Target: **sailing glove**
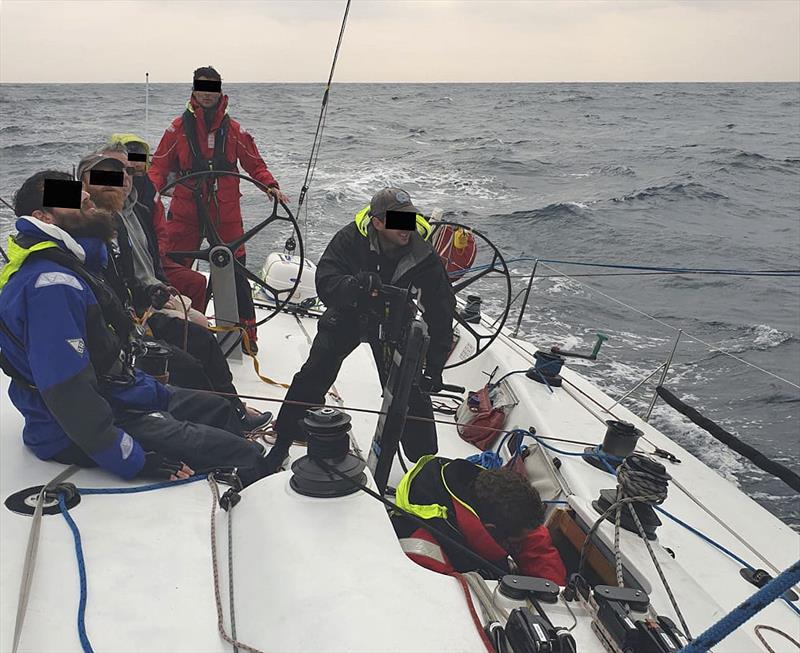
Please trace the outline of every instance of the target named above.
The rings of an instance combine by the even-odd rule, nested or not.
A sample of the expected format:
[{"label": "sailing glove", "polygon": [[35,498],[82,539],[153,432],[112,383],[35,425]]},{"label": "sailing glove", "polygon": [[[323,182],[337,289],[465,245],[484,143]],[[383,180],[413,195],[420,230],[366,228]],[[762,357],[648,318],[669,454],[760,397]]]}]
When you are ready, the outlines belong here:
[{"label": "sailing glove", "polygon": [[374,296],[374,294],[381,289],[383,284],[379,275],[375,272],[361,271],[355,277],[358,282],[359,286],[363,293],[369,296]]},{"label": "sailing glove", "polygon": [[171,296],[169,288],[162,284],[153,284],[147,287],[146,292],[151,305],[154,309],[159,310],[163,308]]},{"label": "sailing glove", "polygon": [[156,452],[147,452],[145,455],[145,461],[143,466],[138,475],[138,477],[159,480],[177,480],[179,472],[183,470],[188,469],[183,462],[168,459]]}]

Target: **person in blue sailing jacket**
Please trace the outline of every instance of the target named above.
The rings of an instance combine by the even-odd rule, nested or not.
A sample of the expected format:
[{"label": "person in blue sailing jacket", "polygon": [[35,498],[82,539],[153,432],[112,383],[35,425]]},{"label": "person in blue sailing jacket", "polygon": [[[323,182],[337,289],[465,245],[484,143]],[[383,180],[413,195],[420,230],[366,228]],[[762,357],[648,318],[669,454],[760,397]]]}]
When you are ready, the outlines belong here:
[{"label": "person in blue sailing jacket", "polygon": [[133,321],[100,274],[107,262],[106,241],[113,236],[113,215],[97,209],[78,183],[65,173],[46,171],[35,174],[25,182],[15,196],[16,234],[8,240],[9,261],[0,272],[0,366],[11,379],[9,397],[24,417],[23,441],[39,458],[84,466],[98,466],[127,480],[136,477],[174,480],[221,467],[236,467],[245,486],[266,475],[264,447],[241,437],[240,422],[230,403],[221,397],[165,386],[132,366]]}]

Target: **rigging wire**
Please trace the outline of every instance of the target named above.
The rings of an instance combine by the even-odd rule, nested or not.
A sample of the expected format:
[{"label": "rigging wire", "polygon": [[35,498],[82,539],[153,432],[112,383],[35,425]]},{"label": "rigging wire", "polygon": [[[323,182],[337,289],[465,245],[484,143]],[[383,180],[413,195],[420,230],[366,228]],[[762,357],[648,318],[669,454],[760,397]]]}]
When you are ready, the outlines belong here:
[{"label": "rigging wire", "polygon": [[[326,87],[323,96],[318,121],[302,188],[299,195],[297,212],[299,216],[313,177],[322,143],[322,134],[325,127],[331,86],[346,26],[351,3],[351,0],[347,0],[345,9]],[[307,209],[304,224],[304,237],[307,230]]]},{"label": "rigging wire", "polygon": [[[688,338],[704,345],[710,350],[727,356],[744,364],[800,390],[800,385],[731,353],[708,342],[683,330],[683,335]],[[603,292],[593,285],[581,280],[575,279],[576,282],[586,287],[613,302],[674,331],[682,330],[644,311]],[[546,267],[557,272],[561,271],[539,260],[541,264]],[[574,279],[573,275],[562,273],[564,277]]]},{"label": "rigging wire", "polygon": [[[527,257],[519,257],[506,260],[506,264],[521,262],[539,261],[546,263],[570,265],[639,271],[652,271],[679,274],[696,273],[739,276],[737,275],[756,276],[800,276],[800,269],[758,269],[754,270],[721,268],[702,268],[680,267],[649,266],[634,264],[623,264],[600,262],[552,259]],[[493,264],[482,264],[463,269],[462,274],[471,271],[491,268]],[[523,275],[526,279],[529,275]]]}]

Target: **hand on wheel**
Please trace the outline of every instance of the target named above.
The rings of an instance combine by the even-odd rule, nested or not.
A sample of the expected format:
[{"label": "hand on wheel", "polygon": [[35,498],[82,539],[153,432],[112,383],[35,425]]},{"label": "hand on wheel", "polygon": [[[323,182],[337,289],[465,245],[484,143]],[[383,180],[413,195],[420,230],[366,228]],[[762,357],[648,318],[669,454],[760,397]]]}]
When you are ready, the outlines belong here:
[{"label": "hand on wheel", "polygon": [[357,280],[360,288],[365,295],[372,297],[377,297],[378,293],[383,285],[380,277],[376,272],[362,271],[355,276]]},{"label": "hand on wheel", "polygon": [[268,191],[267,191],[270,196],[275,197],[283,204],[288,204],[290,200],[289,201],[289,197],[278,188],[276,187],[269,187]]}]

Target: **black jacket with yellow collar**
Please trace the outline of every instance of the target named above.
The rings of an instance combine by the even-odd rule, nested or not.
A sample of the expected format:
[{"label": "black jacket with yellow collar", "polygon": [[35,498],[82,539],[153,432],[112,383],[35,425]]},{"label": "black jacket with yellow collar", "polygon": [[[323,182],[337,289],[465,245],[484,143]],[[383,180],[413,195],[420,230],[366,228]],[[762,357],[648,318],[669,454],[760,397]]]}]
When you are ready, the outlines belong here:
[{"label": "black jacket with yellow collar", "polygon": [[364,219],[360,222],[358,220],[339,230],[328,245],[318,264],[316,275],[317,294],[330,311],[334,311],[344,318],[352,317],[356,319],[363,308],[358,304],[361,291],[355,275],[362,271],[378,272],[384,283],[399,287],[417,289],[430,339],[426,365],[427,371],[442,371],[452,346],[455,296],[441,260],[432,247],[419,232],[413,233],[409,244],[399,259],[394,260],[381,251],[375,230]]}]

